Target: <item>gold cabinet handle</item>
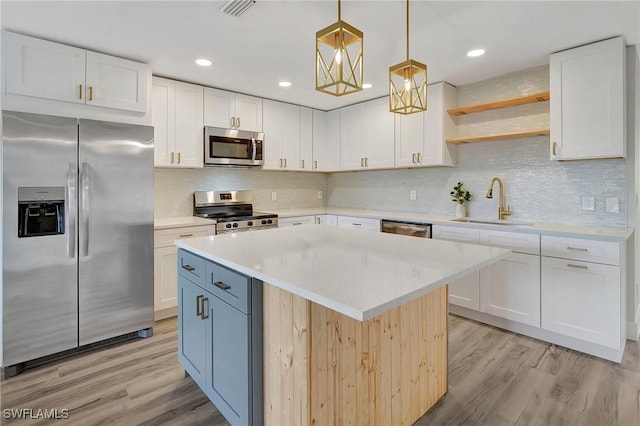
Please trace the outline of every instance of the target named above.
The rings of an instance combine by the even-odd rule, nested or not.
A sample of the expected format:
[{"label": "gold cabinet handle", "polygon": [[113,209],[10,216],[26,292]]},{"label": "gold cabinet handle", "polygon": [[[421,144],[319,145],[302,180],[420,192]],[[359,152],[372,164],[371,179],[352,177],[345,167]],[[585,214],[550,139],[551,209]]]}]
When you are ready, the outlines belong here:
[{"label": "gold cabinet handle", "polygon": [[209,318],[209,316],[207,312],[204,307],[205,302],[208,302],[208,298],[206,297],[205,296],[202,300],[201,305],[201,319],[205,320]]},{"label": "gold cabinet handle", "polygon": [[87,100],[92,101],[93,99],[93,86],[89,86],[89,99]]},{"label": "gold cabinet handle", "polygon": [[288,159],[284,158],[284,168],[288,167],[287,166],[287,160]]},{"label": "gold cabinet handle", "polygon": [[584,265],[571,264],[567,264],[568,267],[579,269],[583,269],[587,270],[588,268],[588,266]]},{"label": "gold cabinet handle", "polygon": [[552,144],[552,153],[554,156],[557,155],[557,142],[554,141]]},{"label": "gold cabinet handle", "polygon": [[239,128],[241,124],[240,123],[240,118],[238,117],[236,118],[237,122],[237,127]]},{"label": "gold cabinet handle", "polygon": [[352,223],[353,226],[362,226],[362,224],[360,223]]},{"label": "gold cabinet handle", "polygon": [[305,168],[304,161],[305,160],[301,160],[301,168],[304,169]]},{"label": "gold cabinet handle", "polygon": [[417,153],[417,161],[418,163],[422,163],[422,160],[421,153]]},{"label": "gold cabinet handle", "polygon": [[196,298],[196,316],[200,316],[202,319],[202,300],[204,297],[204,295],[198,295]]},{"label": "gold cabinet handle", "polygon": [[179,151],[177,154],[177,163],[180,164],[181,162],[181,154]]},{"label": "gold cabinet handle", "polygon": [[293,222],[292,224],[293,226],[302,225],[302,222]]},{"label": "gold cabinet handle", "polygon": [[364,167],[364,158],[361,158],[361,167]]},{"label": "gold cabinet handle", "polygon": [[416,153],[413,153],[412,156],[412,163],[415,164],[416,164]]},{"label": "gold cabinet handle", "polygon": [[279,166],[281,169],[283,166],[283,160],[281,157],[279,160],[280,165]]},{"label": "gold cabinet handle", "polygon": [[368,157],[365,157],[365,167],[369,167],[368,164]]},{"label": "gold cabinet handle", "polygon": [[321,220],[320,217],[316,217],[315,220],[316,218],[316,224],[321,224]]},{"label": "gold cabinet handle", "polygon": [[79,99],[83,99],[83,86],[81,83],[79,86]]},{"label": "gold cabinet handle", "polygon": [[192,233],[187,233],[185,234],[180,234],[179,237],[182,238],[191,237],[195,235]]},{"label": "gold cabinet handle", "polygon": [[314,160],[313,165],[314,163],[313,168],[316,169],[318,168],[318,164],[317,160]]},{"label": "gold cabinet handle", "polygon": [[171,152],[170,155],[170,163],[173,164],[174,162],[174,152]]},{"label": "gold cabinet handle", "polygon": [[588,252],[588,249],[586,248],[582,248],[567,246],[567,250],[577,251],[584,252]]},{"label": "gold cabinet handle", "polygon": [[230,127],[234,127],[234,123],[235,123],[234,117],[230,117]]}]

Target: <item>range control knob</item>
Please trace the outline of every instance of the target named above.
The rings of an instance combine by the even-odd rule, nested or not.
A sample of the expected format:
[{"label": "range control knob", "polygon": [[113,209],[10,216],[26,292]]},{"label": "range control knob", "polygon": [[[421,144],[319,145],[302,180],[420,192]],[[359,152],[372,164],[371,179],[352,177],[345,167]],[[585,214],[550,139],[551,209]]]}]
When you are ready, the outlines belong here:
[{"label": "range control knob", "polygon": [[225,227],[227,228],[231,228],[231,224],[226,224]]},{"label": "range control knob", "polygon": [[272,224],[274,222],[270,219],[268,219],[267,222],[268,224]]},{"label": "range control knob", "polygon": [[266,223],[267,225],[267,221],[265,220],[261,220],[261,224],[265,225]]},{"label": "range control knob", "polygon": [[233,225],[233,228],[237,228],[238,227],[238,223],[233,223],[232,227]]},{"label": "range control knob", "polygon": [[250,221],[246,224],[249,226],[253,226],[253,222],[251,221]]}]

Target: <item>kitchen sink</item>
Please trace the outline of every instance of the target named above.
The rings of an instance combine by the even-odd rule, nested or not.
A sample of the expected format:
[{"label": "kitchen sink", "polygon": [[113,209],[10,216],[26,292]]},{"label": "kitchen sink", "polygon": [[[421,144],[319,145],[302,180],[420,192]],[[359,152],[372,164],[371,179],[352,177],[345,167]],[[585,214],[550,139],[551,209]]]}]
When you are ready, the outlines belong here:
[{"label": "kitchen sink", "polygon": [[500,220],[485,219],[477,218],[479,219],[471,218],[456,218],[451,221],[457,222],[494,225],[513,227],[526,227],[533,226],[533,223],[529,222],[516,221],[506,220],[498,221]]}]

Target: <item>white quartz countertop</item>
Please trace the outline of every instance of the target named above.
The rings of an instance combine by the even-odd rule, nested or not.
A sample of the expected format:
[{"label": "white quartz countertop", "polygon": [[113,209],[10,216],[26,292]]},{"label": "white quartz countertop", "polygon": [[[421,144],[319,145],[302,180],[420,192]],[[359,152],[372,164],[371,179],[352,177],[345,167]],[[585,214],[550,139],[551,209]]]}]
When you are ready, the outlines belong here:
[{"label": "white quartz countertop", "polygon": [[[633,233],[633,228],[615,227],[608,227],[592,225],[585,225],[532,221],[505,220],[505,222],[514,222],[527,223],[529,226],[509,226],[486,223],[474,223],[456,222],[453,216],[438,215],[408,212],[355,209],[327,207],[286,209],[277,210],[269,209],[268,212],[277,214],[281,218],[311,215],[329,214],[405,221],[411,221],[425,223],[507,231],[514,232],[561,236],[613,241],[626,241]],[[476,218],[480,220],[491,221],[495,218]]]},{"label": "white quartz countertop", "polygon": [[195,226],[199,226],[214,225],[217,223],[213,220],[192,216],[183,216],[179,217],[174,217],[154,218],[154,230],[163,229],[178,228],[182,227]]},{"label": "white quartz countertop", "polygon": [[248,275],[361,321],[372,318],[394,307],[404,304],[445,284],[506,257],[511,252],[504,249],[388,234],[348,229],[303,225],[299,226],[177,240],[176,245],[193,253],[226,266],[243,274]]}]

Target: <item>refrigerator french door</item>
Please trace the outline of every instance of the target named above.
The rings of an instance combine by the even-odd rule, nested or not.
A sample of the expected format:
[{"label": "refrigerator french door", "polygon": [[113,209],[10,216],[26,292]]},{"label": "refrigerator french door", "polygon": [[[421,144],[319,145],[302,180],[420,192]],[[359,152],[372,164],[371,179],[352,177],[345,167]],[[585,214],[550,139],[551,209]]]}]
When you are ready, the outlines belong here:
[{"label": "refrigerator french door", "polygon": [[10,366],[152,327],[153,323],[153,127],[3,111],[3,367]]}]

